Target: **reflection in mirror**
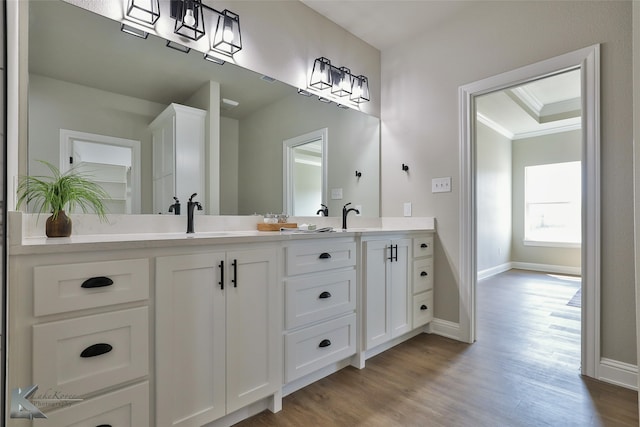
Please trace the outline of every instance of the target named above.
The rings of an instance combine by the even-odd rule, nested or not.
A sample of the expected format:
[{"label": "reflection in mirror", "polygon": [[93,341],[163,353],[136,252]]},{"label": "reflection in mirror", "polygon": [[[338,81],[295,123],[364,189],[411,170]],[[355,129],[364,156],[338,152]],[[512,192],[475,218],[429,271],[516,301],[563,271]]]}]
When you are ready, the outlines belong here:
[{"label": "reflection in mirror", "polygon": [[[153,213],[152,192],[152,136],[149,125],[171,102],[205,110],[205,191],[202,197],[207,214],[242,215],[282,211],[284,204],[283,141],[319,129],[328,128],[331,138],[326,154],[327,190],[342,189],[343,199],[326,200],[333,216],[345,202],[362,205],[364,216],[379,217],[379,120],[355,110],[345,110],[297,94],[297,89],[229,63],[220,66],[204,60],[202,54],[194,50],[187,54],[166,48],[164,39],[152,36],[145,40],[121,33],[119,23],[62,1],[30,1],[29,6],[29,85],[28,96],[29,174],[46,174],[38,160],[58,164],[61,154],[58,140],[61,129],[140,141],[140,167],[132,166],[132,172],[140,175],[140,198],[131,202],[132,207],[139,203],[140,209],[131,212]],[[364,171],[363,177],[357,180],[352,176],[355,169]]]},{"label": "reflection in mirror", "polygon": [[290,216],[311,216],[316,215],[319,208],[326,202],[327,182],[326,154],[327,136],[327,128],[283,141],[283,156],[285,188],[284,213]]}]

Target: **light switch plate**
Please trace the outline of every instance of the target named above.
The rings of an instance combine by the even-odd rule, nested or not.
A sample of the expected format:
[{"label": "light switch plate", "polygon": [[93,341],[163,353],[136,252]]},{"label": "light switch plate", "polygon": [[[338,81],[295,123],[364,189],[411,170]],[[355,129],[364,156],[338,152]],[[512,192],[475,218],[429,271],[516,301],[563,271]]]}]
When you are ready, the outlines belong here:
[{"label": "light switch plate", "polygon": [[407,217],[411,217],[412,213],[412,206],[411,202],[405,202],[403,207],[404,209],[404,216]]},{"label": "light switch plate", "polygon": [[343,189],[341,188],[332,188],[331,191],[331,199],[334,200],[342,200],[343,196]]},{"label": "light switch plate", "polygon": [[442,177],[440,178],[433,178],[432,181],[432,193],[447,192],[451,192],[451,177]]}]

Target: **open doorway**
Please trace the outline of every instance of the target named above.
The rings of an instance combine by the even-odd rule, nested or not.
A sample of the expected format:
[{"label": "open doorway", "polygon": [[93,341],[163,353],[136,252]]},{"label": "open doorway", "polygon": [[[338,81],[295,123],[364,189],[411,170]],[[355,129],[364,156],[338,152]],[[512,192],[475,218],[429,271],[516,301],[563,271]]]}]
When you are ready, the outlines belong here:
[{"label": "open doorway", "polygon": [[475,163],[477,239],[477,337],[479,341],[488,340],[498,346],[508,346],[505,330],[497,326],[508,322],[513,344],[542,343],[534,354],[525,356],[570,372],[580,367],[581,294],[582,188],[581,73],[578,67],[520,85],[484,94],[475,98]]},{"label": "open doorway", "polygon": [[478,263],[477,244],[478,237],[476,177],[476,161],[477,149],[475,141],[475,97],[535,81],[571,70],[579,70],[582,106],[581,117],[582,130],[581,135],[582,158],[581,173],[582,194],[581,209],[582,214],[581,241],[582,300],[581,309],[581,374],[597,378],[600,361],[600,333],[599,329],[600,307],[600,179],[599,96],[599,45],[588,47],[460,87],[460,206],[461,210],[460,237],[460,338],[473,343],[476,338],[476,300]]}]

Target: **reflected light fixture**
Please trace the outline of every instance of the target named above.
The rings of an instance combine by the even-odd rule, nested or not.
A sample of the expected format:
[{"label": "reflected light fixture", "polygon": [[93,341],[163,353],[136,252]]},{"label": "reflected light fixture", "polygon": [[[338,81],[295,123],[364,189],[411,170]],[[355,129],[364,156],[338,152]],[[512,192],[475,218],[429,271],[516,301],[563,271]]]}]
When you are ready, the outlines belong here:
[{"label": "reflected light fixture", "polygon": [[156,23],[160,16],[159,0],[128,0],[126,12],[126,17],[136,21],[153,26]]},{"label": "reflected light fixture", "polygon": [[166,46],[170,48],[181,52],[186,54],[190,52],[191,49],[188,47],[172,41],[167,41]]},{"label": "reflected light fixture", "polygon": [[145,31],[123,23],[121,25],[121,31],[127,34],[129,34],[140,38],[147,39],[149,33]]},{"label": "reflected light fixture", "polygon": [[341,68],[332,67],[332,84],[331,93],[338,96],[344,96],[352,94],[352,75],[350,69],[346,67],[339,67]]},{"label": "reflected light fixture", "polygon": [[370,98],[368,82],[368,77],[361,75],[354,78],[350,100],[354,102],[359,103],[370,101]]},{"label": "reflected light fixture", "polygon": [[242,49],[241,35],[240,30],[239,16],[236,14],[225,9],[220,13],[212,9],[214,12],[218,13],[217,23],[211,47],[211,49],[217,52],[232,56],[237,52]]},{"label": "reflected light fixture", "polygon": [[298,94],[304,96],[309,97],[313,94],[312,93],[308,91],[301,88],[298,88],[297,91]]},{"label": "reflected light fixture", "polygon": [[214,56],[207,53],[204,54],[204,59],[208,61],[212,62],[219,65],[223,65],[227,62]]},{"label": "reflected light fixture", "polygon": [[324,57],[320,57],[315,60],[311,76],[310,85],[311,86],[317,89],[324,89],[328,88],[332,86],[332,79],[331,64],[330,60]]},{"label": "reflected light fixture", "polygon": [[203,6],[200,0],[171,0],[170,6],[171,12],[171,17],[175,19],[174,33],[194,41],[197,41],[205,35],[203,11]]}]

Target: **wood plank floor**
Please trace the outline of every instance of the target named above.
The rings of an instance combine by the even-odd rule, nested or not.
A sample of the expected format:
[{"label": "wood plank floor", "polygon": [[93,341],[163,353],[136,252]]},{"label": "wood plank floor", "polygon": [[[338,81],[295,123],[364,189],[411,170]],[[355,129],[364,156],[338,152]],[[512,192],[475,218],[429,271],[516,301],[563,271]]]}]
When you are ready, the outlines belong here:
[{"label": "wood plank floor", "polygon": [[438,336],[423,334],[375,357],[367,360],[365,369],[346,368],[284,398],[282,412],[275,414],[264,412],[242,422],[238,426],[489,426],[638,426],[638,409],[636,392],[580,376],[580,309],[566,305],[580,286],[579,278],[557,278],[544,274],[513,270],[479,282],[478,287],[478,341],[469,345]]}]

